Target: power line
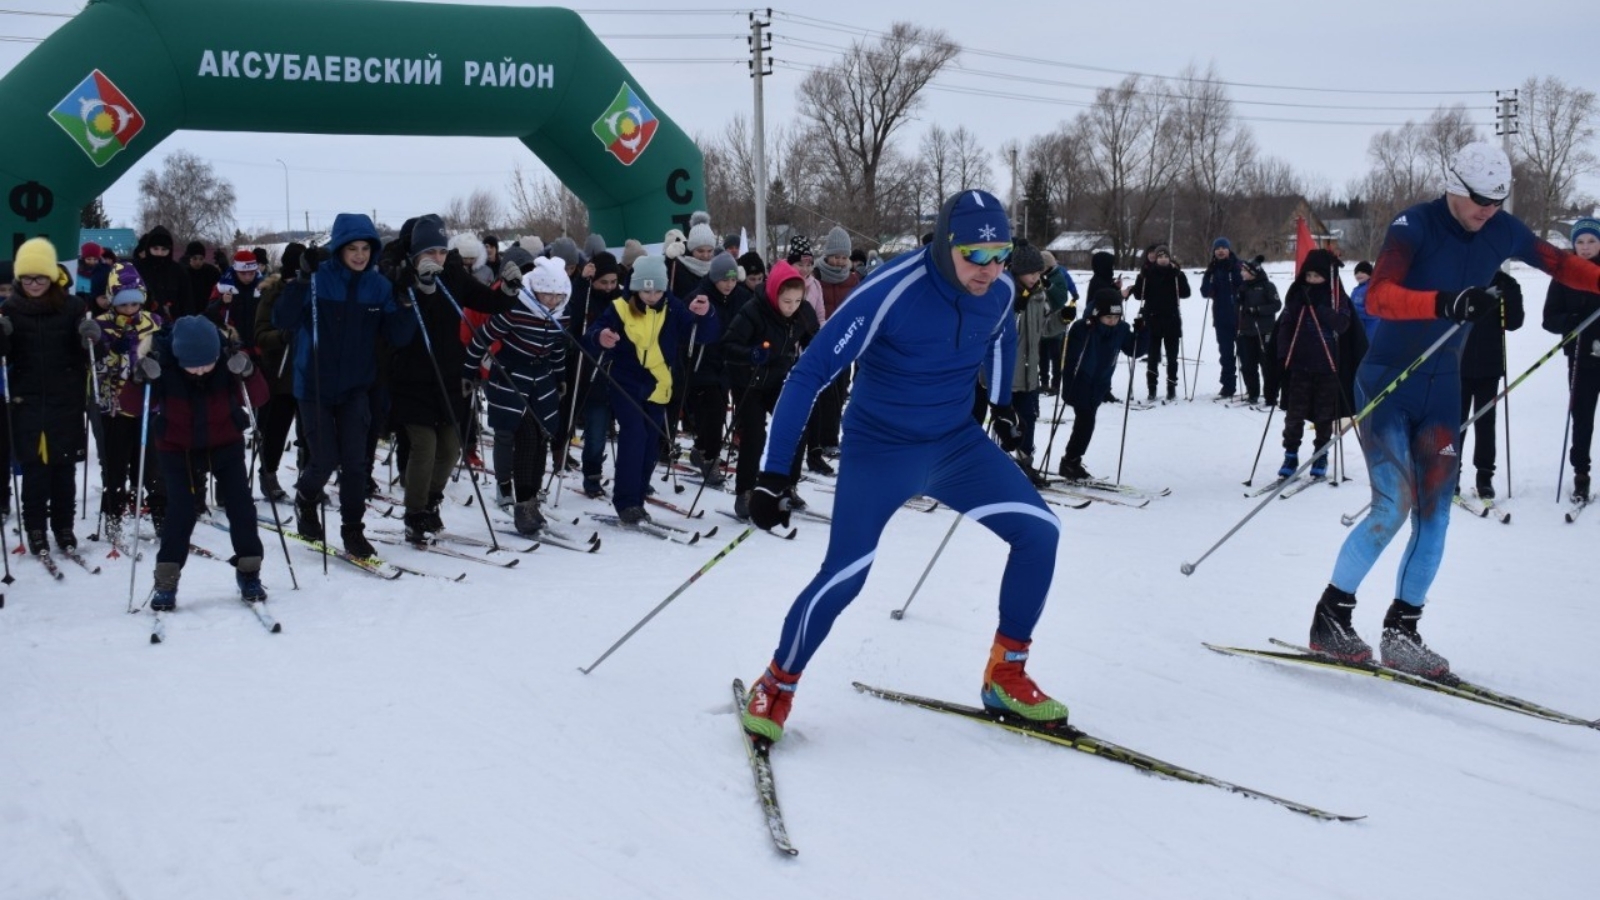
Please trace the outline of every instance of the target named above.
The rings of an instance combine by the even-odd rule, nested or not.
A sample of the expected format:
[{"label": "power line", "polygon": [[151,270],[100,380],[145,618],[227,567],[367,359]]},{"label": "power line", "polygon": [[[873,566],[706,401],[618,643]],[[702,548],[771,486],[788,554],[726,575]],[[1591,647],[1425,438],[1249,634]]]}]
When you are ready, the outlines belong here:
[{"label": "power line", "polygon": [[[1230,87],[1321,93],[1415,96],[1468,96],[1493,93],[1489,90],[1455,90],[1449,91],[1391,90],[1330,88],[1238,82],[1172,75],[1165,75],[1035,58],[1024,59],[1016,54],[961,46],[961,52],[977,56],[1001,59],[1014,63],[1022,59],[1030,63],[1077,70],[1178,81],[1202,81]],[[843,32],[865,37],[882,38],[891,36],[889,32],[867,29],[774,9],[773,15],[792,21],[796,24],[836,33]]]},{"label": "power line", "polygon": [[0,9],[0,15],[8,15],[31,16],[61,18],[68,19],[76,17],[77,13],[63,13],[39,11],[20,10]]}]

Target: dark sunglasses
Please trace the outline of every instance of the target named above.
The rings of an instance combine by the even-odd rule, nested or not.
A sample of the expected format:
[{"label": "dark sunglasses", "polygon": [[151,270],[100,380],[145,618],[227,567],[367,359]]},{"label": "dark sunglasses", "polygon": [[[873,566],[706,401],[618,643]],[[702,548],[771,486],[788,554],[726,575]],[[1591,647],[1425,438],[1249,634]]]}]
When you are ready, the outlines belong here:
[{"label": "dark sunglasses", "polygon": [[1452,174],[1455,174],[1458,180],[1467,191],[1467,195],[1472,202],[1476,205],[1483,208],[1496,207],[1502,207],[1505,201],[1504,198],[1494,199],[1478,193],[1466,185],[1465,179],[1452,169]]},{"label": "dark sunglasses", "polygon": [[1004,263],[1012,253],[1013,247],[1009,244],[1004,245],[958,245],[954,248],[961,257],[974,265],[984,266],[994,263]]}]

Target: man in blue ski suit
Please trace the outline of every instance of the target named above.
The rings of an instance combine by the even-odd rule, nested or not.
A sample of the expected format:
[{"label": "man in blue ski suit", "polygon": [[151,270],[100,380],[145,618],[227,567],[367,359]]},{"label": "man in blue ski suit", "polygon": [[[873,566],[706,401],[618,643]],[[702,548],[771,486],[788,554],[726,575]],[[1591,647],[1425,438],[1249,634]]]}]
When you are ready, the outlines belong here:
[{"label": "man in blue ski suit", "polygon": [[[1373,652],[1351,626],[1356,590],[1403,523],[1410,519],[1413,529],[1399,567],[1395,598],[1385,617],[1380,647],[1383,665],[1450,682],[1449,661],[1424,645],[1416,625],[1442,558],[1452,498],[1458,478],[1457,434],[1461,426],[1459,361],[1472,322],[1499,316],[1501,300],[1490,290],[1501,263],[1514,257],[1544,270],[1562,284],[1593,292],[1600,284],[1600,267],[1554,248],[1501,208],[1510,189],[1511,169],[1505,153],[1490,143],[1474,142],[1457,151],[1444,174],[1444,197],[1406,209],[1390,224],[1367,290],[1367,311],[1382,320],[1356,376],[1356,404],[1362,408],[1398,379],[1404,379],[1361,425],[1361,441],[1372,483],[1372,510],[1344,541],[1329,583],[1315,611],[1309,639],[1312,650],[1347,661],[1368,662]],[[1406,371],[1446,333],[1450,339],[1407,376]]]},{"label": "man in blue ski suit", "polygon": [[[744,728],[759,741],[780,740],[799,676],[841,612],[862,589],[881,533],[893,513],[911,496],[928,495],[984,524],[1012,546],[1001,582],[998,629],[981,690],[984,703],[993,713],[1047,726],[1066,721],[1067,706],[1045,695],[1024,671],[1032,631],[1043,609],[1053,575],[1060,524],[1007,452],[1022,442],[1009,399],[1018,340],[1012,307],[1016,287],[1000,267],[1012,249],[1010,225],[1001,202],[984,191],[963,191],[944,202],[930,245],[877,268],[826,323],[788,376],[774,413],[769,440],[750,507],[752,521],[764,529],[788,523],[787,497],[792,461],[816,396],[847,366],[857,366],[852,397],[844,416],[840,472],[829,544],[821,569],[791,606],[772,663],[753,686],[743,717]],[[986,374],[994,426],[1003,446],[996,446],[970,415],[973,387],[981,367]]]}]

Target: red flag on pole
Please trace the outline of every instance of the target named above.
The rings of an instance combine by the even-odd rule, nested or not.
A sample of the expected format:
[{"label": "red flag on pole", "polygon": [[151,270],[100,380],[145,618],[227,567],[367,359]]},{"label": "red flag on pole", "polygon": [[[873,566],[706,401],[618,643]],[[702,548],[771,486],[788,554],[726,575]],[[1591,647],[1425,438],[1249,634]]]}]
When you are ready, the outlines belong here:
[{"label": "red flag on pole", "polygon": [[1297,215],[1296,250],[1296,274],[1298,275],[1310,251],[1314,249],[1315,243],[1304,217]]}]

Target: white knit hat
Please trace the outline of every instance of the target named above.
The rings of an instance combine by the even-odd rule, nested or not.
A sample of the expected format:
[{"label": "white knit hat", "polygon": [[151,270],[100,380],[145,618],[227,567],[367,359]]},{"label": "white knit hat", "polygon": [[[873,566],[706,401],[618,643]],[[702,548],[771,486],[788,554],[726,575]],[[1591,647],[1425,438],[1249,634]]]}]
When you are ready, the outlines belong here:
[{"label": "white knit hat", "polygon": [[1509,159],[1501,148],[1488,142],[1478,141],[1465,145],[1453,155],[1444,176],[1444,190],[1448,193],[1464,196],[1474,193],[1493,200],[1502,200],[1510,194],[1512,172]]},{"label": "white knit hat", "polygon": [[484,244],[473,234],[466,232],[462,232],[450,238],[446,249],[457,251],[465,259],[473,259],[477,265],[483,263],[486,258],[486,250]]},{"label": "white knit hat", "polygon": [[535,261],[535,266],[527,279],[532,292],[558,294],[564,296],[571,295],[571,281],[566,272],[564,264],[561,260],[547,257],[541,257]]}]

